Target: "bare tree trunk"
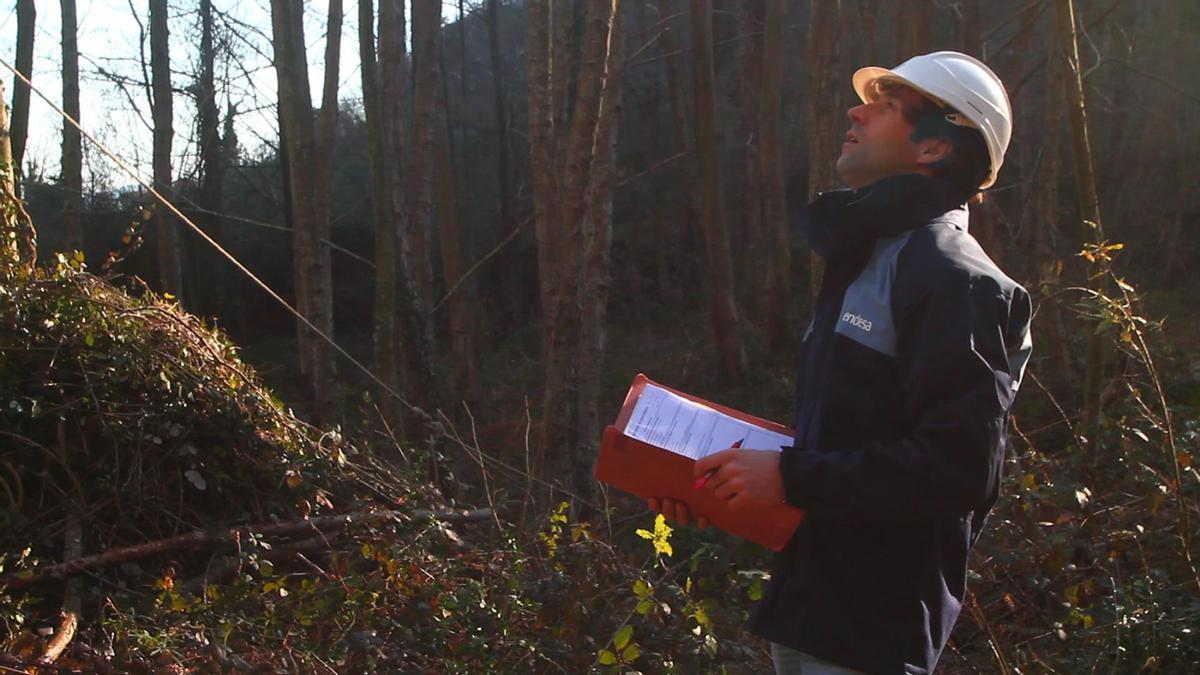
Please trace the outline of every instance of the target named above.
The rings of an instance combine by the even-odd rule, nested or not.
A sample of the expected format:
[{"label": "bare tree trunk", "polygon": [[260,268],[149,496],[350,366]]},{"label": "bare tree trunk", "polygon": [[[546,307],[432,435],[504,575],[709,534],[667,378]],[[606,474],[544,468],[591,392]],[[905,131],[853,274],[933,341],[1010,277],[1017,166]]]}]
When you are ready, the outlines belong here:
[{"label": "bare tree trunk", "polygon": [[[273,36],[284,142],[286,146],[294,244],[294,271],[299,306],[316,328],[329,337],[333,337],[331,271],[328,244],[328,218],[322,223],[317,212],[315,168],[318,161],[303,32],[302,4],[291,0],[271,0]],[[308,381],[314,416],[318,423],[334,415],[336,369],[333,351],[325,341],[301,325],[301,358],[309,364]]]},{"label": "bare tree trunk", "polygon": [[[500,52],[499,19],[499,0],[486,0],[486,15],[488,44],[492,74],[492,89],[496,123],[497,143],[497,167],[499,187],[499,224],[497,242],[506,240],[519,225],[516,220],[511,173],[511,146],[508,109],[505,93],[508,89]],[[522,294],[523,275],[515,272],[521,267],[515,246],[508,246],[500,251],[494,264],[489,266],[487,274],[488,282],[498,299],[488,317],[491,330],[497,333],[505,331],[517,321],[524,309]]]},{"label": "bare tree trunk", "polygon": [[[318,222],[323,222],[324,239],[328,241],[329,233],[331,177],[334,144],[338,115],[338,90],[342,32],[344,9],[342,0],[330,0],[328,6],[327,32],[321,108],[318,115],[315,133],[316,153],[316,163],[314,167],[314,201]],[[329,255],[329,246],[322,244],[322,249]]]},{"label": "bare tree trunk", "polygon": [[600,113],[596,123],[594,158],[585,197],[585,207],[581,228],[583,255],[580,286],[581,332],[579,355],[579,455],[573,466],[573,484],[575,493],[594,501],[594,463],[603,427],[600,418],[600,389],[606,354],[609,289],[611,284],[612,194],[616,170],[616,146],[622,99],[620,75],[624,64],[624,38],[618,2],[614,0],[610,18],[608,53],[602,77],[604,87],[600,103]]},{"label": "bare tree trunk", "polygon": [[928,10],[929,0],[899,0],[896,4],[897,15],[895,23],[896,31],[897,57],[896,62],[898,63],[918,54],[929,50],[928,28],[930,23]]},{"label": "bare tree trunk", "polygon": [[[668,88],[675,140],[676,153],[691,155],[680,162],[680,178],[685,201],[674,236],[668,238],[679,242],[678,251],[674,252],[666,267],[677,269],[683,278],[672,289],[694,285],[696,265],[692,262],[700,257],[694,249],[697,237],[692,236],[689,230],[695,223],[699,223],[702,208],[695,169],[694,137],[689,131],[687,112],[688,108],[684,88],[684,79],[680,66],[684,58],[678,51],[669,19],[673,14],[672,0],[657,0],[659,18],[662,23],[661,50]],[[672,298],[671,304],[677,304],[682,298]]]},{"label": "bare tree trunk", "polygon": [[[844,119],[836,106],[829,105],[829,101],[836,100],[836,37],[840,18],[837,0],[813,0],[809,40],[809,119],[808,190],[810,200],[820,192],[835,188],[837,181],[834,169],[841,135],[838,131],[839,120]],[[811,257],[811,295],[815,299],[821,286],[824,268],[824,262],[814,253]]]},{"label": "bare tree trunk", "polygon": [[712,326],[717,349],[720,373],[726,381],[736,381],[745,368],[745,352],[739,336],[739,322],[735,298],[728,231],[725,224],[723,196],[716,136],[715,101],[712,47],[712,0],[691,0],[692,35],[691,40],[696,117],[696,146],[701,164],[702,182],[701,198],[703,206],[701,217],[709,268],[708,273]]},{"label": "bare tree trunk", "polygon": [[505,80],[500,53],[499,27],[498,26],[499,0],[487,0],[486,8],[490,58],[492,66],[493,97],[498,135],[498,176],[500,188],[500,211],[503,236],[507,236],[512,228],[516,226],[510,181],[510,148],[507,107],[505,103]]},{"label": "bare tree trunk", "polygon": [[781,130],[782,91],[783,87],[783,33],[785,4],[784,0],[767,0],[764,27],[762,89],[759,126],[761,142],[760,152],[763,205],[763,219],[768,237],[770,255],[766,258],[767,277],[765,287],[768,306],[774,310],[767,313],[768,343],[775,349],[783,348],[791,339],[793,333],[788,321],[792,316],[791,259],[791,228],[786,215],[786,202],[783,169],[783,144]]},{"label": "bare tree trunk", "polygon": [[[22,276],[24,272],[28,272],[36,257],[36,244],[31,224],[27,233],[23,232],[19,218],[17,198],[15,190],[16,182],[13,169],[14,163],[10,141],[8,111],[4,105],[0,104],[0,282],[7,283],[15,277]],[[0,80],[0,101],[3,101],[3,82]]]},{"label": "bare tree trunk", "polygon": [[[408,218],[410,210],[406,205],[404,156],[405,138],[404,124],[406,83],[405,60],[405,9],[403,0],[382,0],[379,21],[379,52],[382,106],[385,112],[382,122],[388,140],[384,147],[387,158],[388,184],[392,223],[396,230],[398,247],[396,257],[397,342],[395,348],[401,356],[398,366],[401,384],[409,401],[420,407],[432,410],[441,399],[439,382],[432,369],[433,359],[425,307],[421,300],[410,264]],[[420,417],[412,413],[404,423],[410,437],[419,434]]]},{"label": "bare tree trunk", "polygon": [[[566,65],[565,35],[559,32],[560,23],[550,11],[566,4],[538,0],[529,2],[529,44],[528,51],[531,169],[534,177],[535,220],[541,289],[545,383],[543,403],[543,428],[539,445],[538,470],[579,490],[590,490],[590,477],[582,479],[577,471],[580,463],[591,459],[580,455],[580,427],[581,286],[582,222],[588,207],[589,185],[604,178],[595,176],[597,156],[604,154],[600,128],[612,37],[613,16],[617,8],[617,0],[587,0],[584,30],[568,135],[563,136],[555,124],[561,117],[559,95],[566,95],[564,74],[555,70]],[[547,453],[552,461],[542,462]]]},{"label": "bare tree trunk", "polygon": [[[445,81],[439,63],[435,60],[434,86],[437,97],[433,132],[435,141],[434,164],[434,180],[443,276],[447,290],[461,279],[467,268],[464,262],[465,242],[461,225],[451,141],[451,130]],[[473,308],[478,305],[474,279],[465,279],[462,285],[449,299],[449,327],[454,377],[454,392],[471,406],[477,400],[478,392],[475,363],[475,336],[478,329]]]},{"label": "bare tree trunk", "polygon": [[[82,148],[80,132],[72,123],[63,119],[62,166],[64,197],[63,215],[64,237],[61,248],[66,251],[83,250],[82,213]],[[62,72],[63,102],[64,112],[75,121],[80,121],[80,105],[76,5],[75,0],[61,0]]]},{"label": "bare tree trunk", "polygon": [[412,141],[409,152],[408,178],[409,230],[408,241],[411,267],[422,306],[429,306],[432,299],[432,224],[433,220],[432,183],[433,130],[436,96],[436,81],[440,36],[441,0],[412,0],[413,119],[412,124]]},{"label": "bare tree trunk", "polygon": [[[1079,210],[1081,221],[1081,242],[1085,244],[1102,244],[1105,238],[1100,216],[1099,201],[1095,185],[1091,148],[1088,134],[1085,96],[1080,67],[1073,0],[1056,0],[1054,21],[1061,58],[1065,64],[1066,101],[1071,125]],[[1087,332],[1088,337],[1084,389],[1084,417],[1093,451],[1099,449],[1102,415],[1100,397],[1105,358],[1104,338],[1092,324]],[[1095,278],[1104,268],[1094,263],[1088,268],[1088,277],[1103,293],[1104,281]]]},{"label": "bare tree trunk", "polygon": [[[360,63],[368,141],[375,254],[375,284],[373,310],[373,352],[375,371],[384,383],[393,390],[398,389],[396,351],[396,300],[397,234],[392,218],[388,162],[385,147],[387,136],[385,129],[383,104],[380,93],[380,82],[375,49],[373,0],[359,0],[358,9]],[[380,391],[379,396],[380,412],[388,423],[394,426],[402,421],[395,403],[387,392]]]},{"label": "bare tree trunk", "polygon": [[769,322],[771,313],[766,291],[770,275],[769,269],[770,245],[764,220],[762,157],[763,145],[760,109],[765,103],[761,99],[764,92],[764,48],[762,36],[764,29],[764,0],[744,0],[743,9],[739,14],[739,35],[747,36],[736,43],[737,57],[740,61],[739,98],[742,128],[743,194],[740,245],[735,255],[740,274],[735,275],[735,282],[741,284],[741,297],[748,316],[756,323]]},{"label": "bare tree trunk", "polygon": [[[217,106],[214,70],[216,57],[214,45],[212,0],[200,0],[201,30],[200,63],[201,67],[197,105],[198,109],[199,144],[202,179],[199,203],[207,212],[198,219],[208,235],[218,242],[223,241],[222,222],[222,194],[221,139],[219,135],[219,112]],[[228,300],[225,285],[224,262],[206,246],[203,253],[196,251],[192,260],[199,258],[204,264],[192,266],[205,288],[205,311],[213,315]],[[201,294],[198,289],[192,295],[193,303],[199,305]]]},{"label": "bare tree trunk", "polygon": [[[172,195],[171,155],[173,142],[173,96],[170,71],[168,13],[166,0],[150,0],[150,41],[151,45],[153,141],[153,182],[158,191],[168,197]],[[158,236],[157,245],[160,284],[164,291],[173,294],[182,301],[182,257],[179,231],[174,216],[164,209],[157,209],[155,215],[155,224]]]},{"label": "bare tree trunk", "polygon": [[[985,251],[1000,265],[1005,261],[1004,238],[999,231],[993,208],[985,193],[979,197],[979,201],[969,209],[970,219],[969,230]],[[962,38],[960,47],[964,53],[982,57],[982,44],[979,25],[980,9],[978,0],[962,0]]]},{"label": "bare tree trunk", "polygon": [[879,4],[879,0],[858,0],[862,18],[862,41],[865,48],[863,56],[865,65],[878,65],[878,51],[876,46],[877,34],[877,23]]},{"label": "bare tree trunk", "polygon": [[[24,153],[28,132],[28,124],[30,105],[30,87],[17,78],[14,85],[10,133],[12,154],[13,170],[18,179],[22,172]],[[28,79],[32,80],[32,68],[36,18],[36,8],[33,0],[17,0],[16,5],[17,20],[16,47],[16,70]],[[14,186],[15,193],[19,196],[21,192],[19,180]]]}]

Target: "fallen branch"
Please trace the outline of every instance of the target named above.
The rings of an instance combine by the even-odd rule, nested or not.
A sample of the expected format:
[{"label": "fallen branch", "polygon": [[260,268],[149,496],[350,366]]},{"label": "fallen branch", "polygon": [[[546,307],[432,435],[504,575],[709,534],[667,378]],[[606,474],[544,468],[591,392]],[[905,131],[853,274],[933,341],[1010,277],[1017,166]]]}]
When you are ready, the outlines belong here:
[{"label": "fallen branch", "polygon": [[74,637],[78,626],[78,616],[75,612],[63,610],[61,614],[60,622],[56,629],[43,654],[35,663],[39,666],[48,666],[53,665],[65,650]]},{"label": "fallen branch", "polygon": [[33,584],[47,578],[62,579],[80,572],[182,549],[189,549],[232,542],[239,537],[245,537],[251,534],[268,537],[289,536],[311,532],[322,535],[354,523],[369,525],[391,521],[408,522],[423,522],[434,520],[449,522],[481,521],[492,518],[491,509],[479,509],[471,511],[417,511],[410,513],[397,511],[360,512],[348,514],[325,516],[298,521],[265,523],[238,527],[216,532],[197,531],[169,538],[117,549],[35,569],[0,575],[0,588],[18,588]]}]

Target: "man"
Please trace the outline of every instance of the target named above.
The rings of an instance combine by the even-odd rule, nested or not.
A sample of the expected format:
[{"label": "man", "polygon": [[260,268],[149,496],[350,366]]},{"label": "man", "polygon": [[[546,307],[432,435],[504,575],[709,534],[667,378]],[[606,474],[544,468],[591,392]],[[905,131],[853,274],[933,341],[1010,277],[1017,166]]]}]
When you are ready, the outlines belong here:
[{"label": "man", "polygon": [[[696,476],[715,471],[706,486],[739,510],[784,500],[806,510],[806,518],[774,563],[770,585],[748,624],[751,631],[770,640],[777,673],[931,673],[949,637],[965,597],[968,555],[998,494],[1009,412],[1030,352],[1030,296],[991,262],[967,231],[967,200],[996,180],[1011,133],[1011,107],[1002,83],[983,63],[957,52],[939,52],[912,58],[894,69],[864,68],[852,77],[862,104],[847,111],[850,124],[836,167],[839,177],[852,189],[822,194],[808,207],[803,226],[814,250],[826,259],[825,276],[799,359],[795,445],[778,451],[735,448],[698,460]],[[686,523],[690,515],[682,504],[650,499],[650,506]]]}]

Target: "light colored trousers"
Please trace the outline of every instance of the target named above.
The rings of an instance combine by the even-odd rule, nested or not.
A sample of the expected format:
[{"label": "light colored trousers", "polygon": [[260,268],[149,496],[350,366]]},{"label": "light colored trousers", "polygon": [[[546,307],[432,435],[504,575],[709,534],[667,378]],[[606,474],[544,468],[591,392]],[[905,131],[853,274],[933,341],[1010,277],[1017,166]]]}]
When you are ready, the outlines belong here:
[{"label": "light colored trousers", "polygon": [[821,660],[803,652],[775,643],[771,643],[771,651],[776,675],[864,675],[862,672]]}]

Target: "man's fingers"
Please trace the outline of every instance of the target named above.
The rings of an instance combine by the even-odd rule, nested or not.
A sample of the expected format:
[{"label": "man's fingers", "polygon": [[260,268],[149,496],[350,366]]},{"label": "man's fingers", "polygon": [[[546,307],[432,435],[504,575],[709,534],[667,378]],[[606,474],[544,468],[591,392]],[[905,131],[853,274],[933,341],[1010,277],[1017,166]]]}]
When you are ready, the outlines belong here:
[{"label": "man's fingers", "polygon": [[702,476],[710,470],[717,470],[736,455],[737,449],[730,448],[706,456],[697,461],[694,466],[694,475],[698,478]]},{"label": "man's fingers", "polygon": [[647,499],[647,505],[650,510],[657,512],[661,512],[659,500],[652,497]]},{"label": "man's fingers", "polygon": [[697,523],[698,528],[703,529],[709,525],[709,521],[707,517],[699,516]]}]

